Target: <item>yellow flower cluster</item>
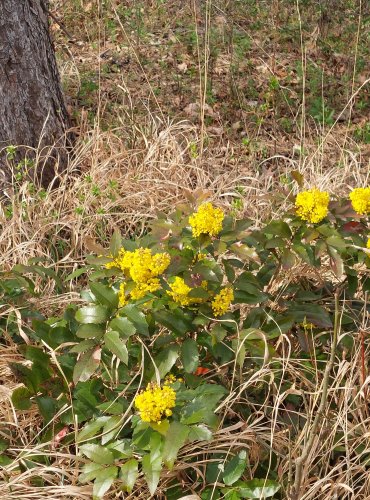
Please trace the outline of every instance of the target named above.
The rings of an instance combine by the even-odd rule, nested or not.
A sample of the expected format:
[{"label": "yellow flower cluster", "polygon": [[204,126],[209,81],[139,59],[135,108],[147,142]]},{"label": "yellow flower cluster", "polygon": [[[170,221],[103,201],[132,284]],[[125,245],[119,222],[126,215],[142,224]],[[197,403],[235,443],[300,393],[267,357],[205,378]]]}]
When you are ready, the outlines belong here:
[{"label": "yellow flower cluster", "polygon": [[165,378],[164,385],[170,385],[175,383],[176,382],[180,382],[180,383],[184,382],[184,379],[180,377],[175,378],[177,377],[176,376],[172,374],[168,374]]},{"label": "yellow flower cluster", "polygon": [[195,300],[188,296],[188,295],[192,288],[187,285],[182,277],[176,277],[173,283],[170,284],[171,291],[166,292],[172,297],[172,299],[176,302],[183,306],[187,306],[191,304]]},{"label": "yellow flower cluster", "polygon": [[150,279],[146,282],[142,283],[138,283],[135,287],[131,292],[131,297],[133,300],[137,300],[142,298],[143,297],[148,293],[152,293],[160,289],[161,287],[160,282],[158,278],[154,278]]},{"label": "yellow flower cluster", "polygon": [[203,252],[199,252],[199,253],[195,255],[193,260],[192,263],[195,264],[198,262],[207,258],[207,254]]},{"label": "yellow flower cluster", "polygon": [[370,236],[367,241],[367,244],[366,246],[369,250],[370,248]]},{"label": "yellow flower cluster", "polygon": [[[121,248],[118,255],[112,262],[105,265],[109,269],[115,267],[121,269],[121,271],[128,273],[131,278],[136,284],[130,295],[132,299],[137,300],[143,297],[150,292],[154,292],[160,289],[160,282],[157,277],[166,270],[170,263],[170,257],[168,253],[157,253],[153,255],[151,250],[147,248],[140,248],[132,252]],[[122,283],[119,294],[120,306],[125,305],[124,285]]]},{"label": "yellow flower cluster", "polygon": [[370,187],[365,188],[357,188],[352,191],[349,196],[353,208],[358,214],[363,215],[370,213]]},{"label": "yellow flower cluster", "polygon": [[328,193],[314,188],[303,192],[299,193],[296,198],[295,204],[297,215],[302,219],[307,221],[311,223],[319,223],[325,218],[328,213],[328,206],[330,198]]},{"label": "yellow flower cluster", "polygon": [[175,383],[177,379],[176,379],[175,375],[171,374],[167,374],[164,381],[164,385],[169,385]]},{"label": "yellow flower cluster", "polygon": [[234,294],[232,288],[225,288],[217,294],[212,302],[212,306],[213,312],[216,317],[224,315],[228,310],[232,301],[234,298]]},{"label": "yellow flower cluster", "polygon": [[127,299],[125,295],[125,283],[121,283],[120,286],[120,288],[118,294],[119,303],[119,307],[122,307],[126,305],[127,303]]},{"label": "yellow flower cluster", "polygon": [[198,211],[189,217],[189,222],[192,229],[192,233],[196,238],[202,234],[208,234],[211,236],[216,236],[222,229],[222,224],[224,217],[223,211],[219,208],[215,208],[211,203],[208,202],[201,205],[198,209]]},{"label": "yellow flower cluster", "polygon": [[140,418],[145,422],[160,424],[163,419],[172,415],[172,409],[176,403],[176,393],[174,389],[168,385],[166,385],[162,388],[153,382],[147,386],[146,390],[137,395],[135,399],[135,407],[139,410]]}]

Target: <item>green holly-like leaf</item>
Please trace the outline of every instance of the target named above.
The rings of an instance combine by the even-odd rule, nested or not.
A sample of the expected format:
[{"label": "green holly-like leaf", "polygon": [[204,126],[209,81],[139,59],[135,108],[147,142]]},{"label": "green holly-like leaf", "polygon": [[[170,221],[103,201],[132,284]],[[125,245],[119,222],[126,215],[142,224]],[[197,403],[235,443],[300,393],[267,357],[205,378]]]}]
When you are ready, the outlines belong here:
[{"label": "green holly-like leaf", "polygon": [[99,365],[100,361],[101,349],[99,348],[94,348],[82,354],[75,366],[73,372],[73,381],[76,385],[79,382],[86,382],[95,371]]},{"label": "green holly-like leaf", "polygon": [[150,491],[151,495],[154,495],[160,478],[160,474],[162,470],[162,441],[161,436],[157,433],[152,433],[150,440],[150,454],[144,456],[142,460],[142,469]]},{"label": "green holly-like leaf", "polygon": [[93,500],[98,500],[102,499],[113,483],[117,476],[118,471],[118,467],[114,466],[112,466],[101,469],[96,476],[94,483],[93,490]]},{"label": "green holly-like leaf", "polygon": [[132,491],[138,476],[138,463],[136,459],[131,459],[125,463],[121,466],[120,477],[123,483],[123,487],[128,494]]},{"label": "green holly-like leaf", "polygon": [[90,444],[85,444],[80,446],[80,450],[85,456],[97,464],[106,465],[110,465],[114,463],[114,457],[111,451],[109,451],[106,447],[96,444],[88,443]]},{"label": "green holly-like leaf", "polygon": [[226,485],[229,486],[235,483],[242,475],[246,467],[247,461],[247,454],[245,450],[242,450],[228,462],[225,468],[223,475],[223,480]]},{"label": "green holly-like leaf", "polygon": [[255,499],[268,498],[273,496],[280,490],[280,486],[277,482],[273,480],[263,479],[254,479],[249,481],[241,482],[236,483],[237,490],[241,498]]},{"label": "green holly-like leaf", "polygon": [[113,288],[103,284],[96,282],[90,284],[90,288],[97,300],[101,304],[109,307],[116,308],[118,305],[118,294]]},{"label": "green holly-like leaf", "polygon": [[174,421],[170,425],[168,430],[166,434],[164,446],[163,451],[163,455],[165,464],[170,470],[172,469],[179,450],[184,444],[188,436],[190,429],[189,427],[180,423],[181,422]]},{"label": "green holly-like leaf", "polygon": [[121,360],[124,364],[128,365],[128,351],[126,346],[124,342],[120,338],[119,333],[115,331],[111,331],[104,334],[105,347]]},{"label": "green holly-like leaf", "polygon": [[197,368],[199,363],[199,359],[198,346],[196,341],[192,339],[186,339],[183,343],[181,347],[181,359],[184,369],[188,373],[193,373]]},{"label": "green holly-like leaf", "polygon": [[27,410],[31,408],[32,404],[31,400],[30,399],[32,395],[32,393],[25,387],[19,387],[13,391],[11,399],[13,404],[16,409],[21,410]]},{"label": "green holly-like leaf", "polygon": [[86,306],[79,309],[76,313],[75,317],[78,322],[84,324],[102,324],[106,322],[109,318],[109,312],[106,306],[98,305],[92,305],[90,306]]},{"label": "green holly-like leaf", "polygon": [[114,233],[113,233],[110,245],[110,253],[114,258],[118,256],[118,252],[122,246],[122,237],[120,231],[117,229],[115,229]]},{"label": "green holly-like leaf", "polygon": [[124,317],[116,317],[109,323],[109,327],[113,330],[119,332],[121,338],[126,339],[135,334],[136,333],[136,329],[134,325],[128,318]]}]

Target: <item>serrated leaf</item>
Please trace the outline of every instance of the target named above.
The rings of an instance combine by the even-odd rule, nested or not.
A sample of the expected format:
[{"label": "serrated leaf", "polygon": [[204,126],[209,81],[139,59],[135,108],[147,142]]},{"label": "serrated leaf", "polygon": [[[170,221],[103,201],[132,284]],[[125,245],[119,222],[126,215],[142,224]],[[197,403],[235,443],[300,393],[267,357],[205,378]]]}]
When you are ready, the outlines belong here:
[{"label": "serrated leaf", "polygon": [[154,318],[160,323],[171,331],[180,335],[182,335],[189,331],[191,331],[193,327],[191,320],[179,309],[169,311],[162,309],[162,310],[154,312]]},{"label": "serrated leaf", "polygon": [[286,242],[283,238],[277,237],[273,237],[266,241],[265,247],[266,249],[277,248],[283,248],[286,246]]},{"label": "serrated leaf", "polygon": [[335,248],[339,250],[345,250],[347,246],[345,242],[341,237],[333,235],[333,236],[328,237],[326,240],[327,245],[328,245]]},{"label": "serrated leaf", "polygon": [[322,306],[315,304],[300,304],[296,302],[293,302],[289,304],[288,314],[298,323],[301,323],[306,320],[307,322],[312,323],[316,326],[324,328],[331,328],[333,325],[329,314]]},{"label": "serrated leaf", "polygon": [[90,283],[90,289],[96,298],[99,303],[106,306],[114,308],[118,308],[118,294],[113,288],[95,281],[94,283]]},{"label": "serrated leaf", "polygon": [[328,251],[330,258],[330,265],[335,275],[338,279],[342,278],[342,277],[344,273],[344,264],[342,259],[340,255],[336,249],[332,247],[328,247]]},{"label": "serrated leaf", "polygon": [[79,477],[79,481],[82,483],[88,482],[94,480],[97,475],[104,468],[105,467],[100,464],[95,463],[95,462],[85,464],[82,468],[82,473]]},{"label": "serrated leaf", "polygon": [[231,283],[234,281],[235,277],[235,273],[234,268],[230,264],[227,259],[223,259],[222,261],[227,279]]},{"label": "serrated leaf", "polygon": [[84,324],[102,324],[106,322],[109,318],[109,312],[106,306],[98,305],[92,305],[90,306],[86,306],[79,309],[76,313],[75,317],[78,322]]},{"label": "serrated leaf", "polygon": [[236,255],[240,258],[244,260],[251,260],[255,262],[260,262],[260,259],[255,249],[256,248],[249,247],[248,245],[239,243],[235,243],[230,246],[230,250]]},{"label": "serrated leaf", "polygon": [[142,469],[144,473],[149,489],[150,493],[153,495],[156,490],[159,481],[162,468],[162,451],[163,443],[162,438],[157,432],[153,432],[150,437],[150,445],[149,443],[150,454],[143,457],[142,462]]},{"label": "serrated leaf", "polygon": [[135,327],[138,333],[147,336],[149,335],[148,324],[147,324],[145,315],[133,304],[129,304],[120,309],[121,313],[121,316],[126,316]]},{"label": "serrated leaf", "polygon": [[79,446],[80,450],[86,457],[90,459],[97,464],[106,465],[110,465],[114,463],[114,457],[111,451],[109,451],[106,447],[96,444],[86,444]]},{"label": "serrated leaf", "polygon": [[105,331],[105,329],[102,325],[92,324],[83,324],[78,328],[76,332],[76,336],[80,338],[96,339],[100,339],[103,335]]},{"label": "serrated leaf", "polygon": [[270,234],[274,236],[278,236],[284,238],[290,238],[292,235],[289,225],[285,222],[280,220],[274,220],[269,223],[263,230],[264,235],[265,234]]},{"label": "serrated leaf", "polygon": [[154,495],[158,485],[162,468],[162,456],[157,456],[154,458],[151,457],[151,455],[145,455],[142,460],[142,469],[151,495]]},{"label": "serrated leaf", "polygon": [[187,373],[193,373],[197,368],[199,363],[199,359],[198,346],[196,341],[192,339],[186,339],[183,343],[181,347],[181,361],[183,365],[184,369]]},{"label": "serrated leaf", "polygon": [[136,333],[136,329],[134,325],[128,318],[124,317],[116,317],[108,324],[111,329],[119,332],[121,338],[126,339],[135,334]]},{"label": "serrated leaf", "polygon": [[94,482],[93,491],[93,500],[98,500],[102,499],[113,483],[117,476],[118,471],[118,467],[114,466],[110,466],[99,471]]},{"label": "serrated leaf", "polygon": [[14,407],[18,410],[27,410],[31,408],[32,404],[31,400],[30,399],[32,395],[32,393],[25,387],[18,387],[18,388],[14,390],[11,397]]},{"label": "serrated leaf", "polygon": [[68,351],[71,353],[80,353],[85,352],[95,346],[95,340],[93,339],[86,339],[75,345]]},{"label": "serrated leaf", "polygon": [[179,450],[184,444],[186,440],[190,430],[188,426],[182,424],[179,422],[175,421],[171,423],[165,438],[165,441],[163,451],[163,455],[165,464],[170,470],[172,469]]},{"label": "serrated leaf", "polygon": [[88,271],[91,268],[87,267],[82,267],[67,275],[65,279],[65,281],[70,281],[76,278],[77,278]]},{"label": "serrated leaf", "polygon": [[171,345],[167,348],[162,350],[154,359],[155,364],[157,367],[160,377],[160,378],[164,378],[164,377],[171,369],[176,362],[179,356],[178,352],[179,348],[177,345]]},{"label": "serrated leaf", "polygon": [[55,416],[57,404],[54,398],[53,398],[46,396],[40,396],[35,398],[36,400],[37,405],[42,416],[45,422],[49,422],[52,421],[53,417]]},{"label": "serrated leaf", "polygon": [[225,468],[223,475],[223,482],[228,486],[230,486],[236,482],[242,475],[245,470],[247,463],[247,454],[245,450],[242,450],[228,462]]},{"label": "serrated leaf", "polygon": [[168,430],[170,425],[168,419],[164,419],[166,420],[162,420],[160,423],[156,423],[152,422],[149,424],[152,429],[160,433],[161,435],[166,436]]},{"label": "serrated leaf", "polygon": [[109,419],[111,417],[105,416],[103,416],[91,421],[84,426],[78,434],[77,437],[77,442],[79,443],[94,436],[99,433],[99,432],[105,424]]},{"label": "serrated leaf", "polygon": [[122,246],[122,237],[120,231],[117,229],[115,229],[110,243],[110,253],[114,258],[118,256],[119,251]]},{"label": "serrated leaf", "polygon": [[289,270],[290,269],[295,265],[296,259],[296,258],[293,252],[292,253],[289,249],[285,248],[283,251],[281,259],[282,266],[285,270]]},{"label": "serrated leaf", "polygon": [[13,463],[13,459],[6,455],[0,455],[0,467],[5,467]]},{"label": "serrated leaf", "polygon": [[103,433],[101,441],[102,445],[104,445],[108,443],[108,442],[116,437],[119,431],[119,427],[121,422],[122,422],[122,416],[111,416],[105,424],[103,429]]},{"label": "serrated leaf", "polygon": [[213,409],[209,409],[204,405],[204,401],[196,401],[187,405],[182,409],[181,416],[181,423],[188,425],[198,423],[203,421],[207,421],[209,417],[214,415]]},{"label": "serrated leaf", "polygon": [[129,493],[132,491],[138,476],[138,463],[136,459],[132,459],[127,462],[121,466],[120,479],[122,480],[125,491]]},{"label": "serrated leaf", "polygon": [[188,438],[190,442],[195,441],[209,441],[211,440],[213,435],[211,430],[207,427],[204,425],[199,424],[201,425],[194,425],[190,427],[190,431],[188,437]]},{"label": "serrated leaf", "polygon": [[308,245],[304,246],[303,244],[297,243],[292,246],[293,249],[296,254],[305,262],[310,265],[314,265],[314,259],[313,255],[312,250]]},{"label": "serrated leaf", "polygon": [[302,188],[304,183],[304,177],[298,170],[294,170],[290,172],[291,176],[297,183],[300,188]]},{"label": "serrated leaf", "polygon": [[104,335],[104,339],[106,348],[112,352],[116,356],[125,364],[128,365],[128,351],[126,346],[120,338],[119,333],[115,331],[109,331]]},{"label": "serrated leaf", "polygon": [[73,373],[73,381],[76,385],[79,382],[86,382],[95,371],[99,365],[100,361],[101,349],[99,348],[95,348],[83,353],[77,362],[74,368]]},{"label": "serrated leaf", "polygon": [[6,440],[2,439],[0,439],[0,454],[4,452],[9,446],[9,444]]},{"label": "serrated leaf", "polygon": [[264,479],[254,479],[248,481],[238,482],[236,486],[238,487],[238,491],[242,499],[243,498],[255,499],[268,498],[274,496],[280,489],[280,485],[276,481],[272,480]]},{"label": "serrated leaf", "polygon": [[259,304],[268,300],[268,295],[255,289],[252,293],[246,291],[240,290],[234,290],[234,303]]},{"label": "serrated leaf", "polygon": [[18,363],[10,362],[9,366],[16,377],[18,381],[22,382],[32,394],[36,394],[38,392],[39,388],[42,378],[41,376],[42,374],[41,370],[30,369],[22,364]]},{"label": "serrated leaf", "polygon": [[[106,446],[109,450],[113,450],[114,452],[115,457],[120,459],[125,458],[125,459],[129,458],[133,455],[133,451],[131,447],[131,440],[127,439],[121,439],[123,440],[113,441],[113,442],[106,445]],[[120,418],[122,418],[122,414],[121,413]]]}]

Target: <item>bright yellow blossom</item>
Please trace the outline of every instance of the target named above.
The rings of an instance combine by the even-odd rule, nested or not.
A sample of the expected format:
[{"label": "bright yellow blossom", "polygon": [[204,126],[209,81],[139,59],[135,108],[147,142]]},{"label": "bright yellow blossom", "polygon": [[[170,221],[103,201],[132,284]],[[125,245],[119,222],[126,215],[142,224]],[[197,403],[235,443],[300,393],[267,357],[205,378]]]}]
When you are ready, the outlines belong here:
[{"label": "bright yellow blossom", "polygon": [[224,288],[217,294],[211,304],[212,306],[213,312],[215,316],[221,316],[225,314],[228,310],[232,301],[234,298],[234,294],[232,288]]},{"label": "bright yellow blossom", "polygon": [[125,283],[121,283],[120,286],[120,288],[118,294],[119,303],[119,307],[122,307],[126,305],[127,304],[127,300],[125,294]]},{"label": "bright yellow blossom", "polygon": [[352,191],[349,196],[353,208],[358,214],[363,215],[370,213],[370,187],[365,188],[357,188]]},{"label": "bright yellow blossom", "polygon": [[121,248],[117,257],[110,263],[106,264],[106,268],[118,267],[123,272],[127,271],[132,279],[137,283],[145,283],[163,273],[170,264],[170,257],[168,253],[159,253],[152,255],[151,249],[145,248],[140,248],[132,252]]},{"label": "bright yellow blossom", "polygon": [[201,285],[200,286],[205,290],[209,289],[208,288],[208,282],[206,280],[202,280],[201,283]]},{"label": "bright yellow blossom", "polygon": [[298,193],[295,203],[296,211],[298,216],[302,219],[311,223],[319,223],[325,218],[328,213],[328,206],[330,198],[328,193],[315,188],[309,190]]},{"label": "bright yellow blossom", "polygon": [[211,236],[216,236],[222,229],[222,224],[224,217],[223,211],[219,208],[215,208],[211,203],[208,202],[201,205],[198,209],[198,211],[189,217],[189,222],[192,229],[192,233],[196,238],[202,234],[208,234]]},{"label": "bright yellow blossom", "polygon": [[192,288],[187,285],[182,277],[176,277],[173,283],[170,284],[171,291],[167,291],[168,295],[170,295],[174,301],[178,303],[183,306],[186,306],[192,303],[194,301],[188,295]]},{"label": "bright yellow blossom", "polygon": [[165,269],[166,270],[170,263],[170,257],[168,253],[158,253],[153,255],[151,267],[152,274],[153,276],[157,276],[164,273]]},{"label": "bright yellow blossom", "polygon": [[153,278],[154,278],[163,273],[170,263],[170,258],[168,254],[155,254],[153,257],[151,250],[147,248],[140,248],[129,254],[131,254],[127,260],[126,270],[127,268],[132,279],[137,283],[144,283]]},{"label": "bright yellow blossom", "polygon": [[163,419],[172,415],[172,409],[176,403],[176,393],[174,389],[168,385],[166,385],[162,388],[154,383],[152,383],[147,386],[146,390],[137,395],[135,399],[135,407],[139,410],[140,418],[145,422],[160,424]]},{"label": "bright yellow blossom", "polygon": [[370,249],[370,236],[367,241],[366,247],[369,249]]},{"label": "bright yellow blossom", "polygon": [[164,385],[170,385],[175,383],[177,379],[176,378],[173,374],[167,374],[165,378]]},{"label": "bright yellow blossom", "polygon": [[194,257],[192,263],[195,264],[198,262],[207,258],[207,253],[202,252],[198,252]]},{"label": "bright yellow blossom", "polygon": [[130,295],[133,300],[137,300],[142,298],[143,297],[148,293],[152,293],[160,289],[161,287],[160,282],[158,278],[154,278],[150,279],[146,282],[142,283],[138,283],[135,287],[131,292]]},{"label": "bright yellow blossom", "polygon": [[[112,261],[107,263],[105,266],[107,269],[116,268],[123,270],[122,264],[122,260],[123,260],[126,253],[126,250],[123,248],[121,248],[118,253],[117,257],[112,260]],[[114,258],[110,255],[109,257],[112,258]]]}]

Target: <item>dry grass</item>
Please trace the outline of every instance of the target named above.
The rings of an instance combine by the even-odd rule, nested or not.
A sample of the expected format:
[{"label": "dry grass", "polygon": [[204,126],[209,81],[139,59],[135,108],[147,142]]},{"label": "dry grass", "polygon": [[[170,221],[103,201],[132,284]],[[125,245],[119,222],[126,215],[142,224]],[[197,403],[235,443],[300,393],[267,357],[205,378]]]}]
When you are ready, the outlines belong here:
[{"label": "dry grass", "polygon": [[[313,152],[302,161],[281,156],[258,163],[254,158],[240,159],[230,144],[205,152],[201,158],[192,158],[189,148],[200,140],[194,127],[187,123],[158,124],[155,120],[136,142],[136,148],[130,151],[125,148],[117,132],[101,132],[97,129],[85,133],[67,174],[61,177],[58,189],[49,189],[43,199],[30,192],[28,184],[15,185],[11,200],[14,215],[6,217],[4,204],[2,210],[1,264],[6,270],[18,263],[27,263],[30,258],[44,258],[46,265],[65,275],[81,265],[85,254],[94,249],[96,244],[106,245],[113,230],[118,226],[127,237],[143,234],[145,222],[155,216],[157,210],[170,211],[177,203],[186,202],[190,194],[206,195],[229,210],[234,199],[242,196],[244,207],[238,212],[259,221],[280,214],[289,204],[289,195],[298,188],[282,184],[280,179],[294,169],[303,173],[307,185],[316,185],[335,193],[346,193],[350,185],[367,184],[367,176],[356,155],[339,147],[334,134],[326,141],[332,157],[344,158],[342,167],[323,167],[325,153],[317,152],[314,143],[306,149]],[[164,472],[156,499],[166,499],[166,487],[175,476],[187,492],[203,483],[206,465],[210,462],[215,451],[227,454],[237,446],[249,447],[251,477],[261,460],[277,454],[279,463],[274,466],[280,480],[293,476],[294,463],[309,436],[316,405],[322,389],[320,373],[314,373],[314,380],[307,376],[305,365],[290,357],[292,347],[288,338],[281,339],[282,358],[273,360],[274,367],[266,365],[254,374],[247,373],[237,380],[221,412],[233,412],[236,404],[249,406],[253,413],[248,421],[239,420],[237,426],[220,430],[210,444],[199,444],[183,448],[174,472]],[[370,485],[366,463],[370,443],[369,434],[370,418],[359,373],[360,353],[358,348],[350,362],[337,358],[329,389],[330,408],[335,407],[337,411],[325,415],[304,468],[304,500],[330,500],[334,498],[369,499]],[[38,437],[45,429],[35,411],[14,411],[9,394],[18,385],[7,368],[8,361],[22,359],[11,343],[1,350],[1,371],[3,383],[1,394],[1,435],[12,438],[11,454],[17,460],[10,466],[4,467],[0,473],[6,489],[2,498],[9,500],[38,498],[57,499],[91,499],[91,486],[79,485],[77,481],[80,462],[73,449],[53,450],[50,443],[40,444]],[[39,286],[43,293],[37,305],[45,312],[60,310],[67,302],[79,300],[75,281],[71,282],[69,292],[56,296],[54,280],[39,280]],[[248,399],[248,388],[267,385],[274,402],[272,406],[267,401],[257,406]],[[304,395],[306,411],[301,415],[292,415],[283,403],[288,394]],[[49,455],[48,464],[35,464],[35,468],[23,471],[16,467],[40,454]],[[298,392],[293,385],[283,390],[283,379],[275,379],[276,363],[281,366],[287,381],[297,380]],[[149,495],[142,477],[130,499],[148,499]],[[306,419],[306,425],[299,433],[294,425],[289,428],[286,423],[298,419]],[[197,472],[197,484],[190,484],[189,468]],[[42,488],[31,482],[36,475],[45,482]],[[338,446],[342,450],[340,458],[333,462]],[[106,498],[115,498],[121,494],[117,491]],[[364,318],[362,328],[367,329],[368,318]],[[78,207],[83,207],[83,214],[75,212]],[[287,283],[295,277],[288,273]],[[262,168],[268,162],[270,169]],[[103,206],[105,214],[98,213]]]}]

